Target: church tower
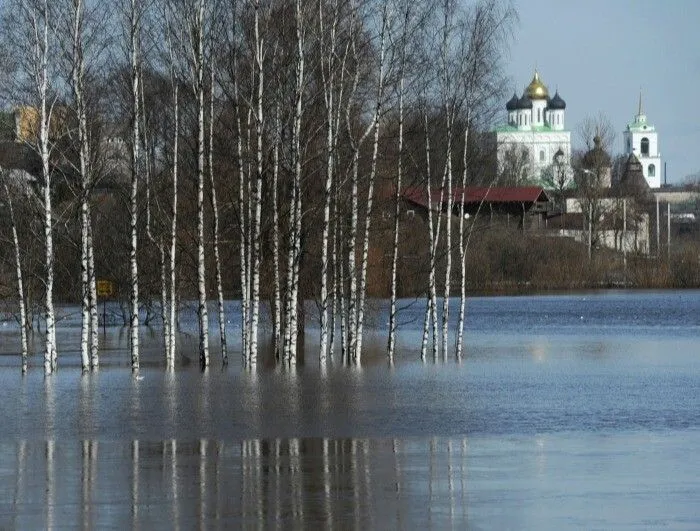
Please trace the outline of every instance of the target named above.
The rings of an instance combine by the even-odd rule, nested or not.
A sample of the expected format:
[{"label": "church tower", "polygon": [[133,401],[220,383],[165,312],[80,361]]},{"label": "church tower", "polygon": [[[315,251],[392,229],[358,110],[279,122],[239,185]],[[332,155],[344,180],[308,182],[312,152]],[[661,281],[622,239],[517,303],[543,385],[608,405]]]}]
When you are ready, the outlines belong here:
[{"label": "church tower", "polygon": [[661,188],[661,155],[658,149],[658,140],[657,133],[654,126],[647,122],[647,118],[642,109],[642,97],[640,92],[638,108],[638,112],[632,123],[628,124],[623,134],[623,139],[625,144],[624,148],[627,155],[634,154],[642,165],[643,174],[650,188]]}]

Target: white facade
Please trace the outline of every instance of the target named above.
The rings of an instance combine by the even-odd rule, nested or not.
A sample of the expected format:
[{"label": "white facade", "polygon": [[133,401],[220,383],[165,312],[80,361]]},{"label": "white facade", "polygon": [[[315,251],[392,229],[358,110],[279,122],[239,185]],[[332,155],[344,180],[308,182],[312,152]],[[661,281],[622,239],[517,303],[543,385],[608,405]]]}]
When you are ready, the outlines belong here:
[{"label": "white facade", "polygon": [[658,148],[658,136],[654,126],[647,122],[647,118],[642,109],[641,94],[640,96],[638,112],[633,122],[627,125],[626,129],[623,134],[624,148],[626,154],[634,153],[642,165],[643,173],[646,180],[650,188],[656,189],[661,187],[661,175],[662,171],[661,160],[661,155]]},{"label": "white facade", "polygon": [[[507,165],[506,157],[516,155],[526,160],[525,164],[519,164],[517,179],[518,184],[538,184],[551,189],[553,184],[544,179],[545,175],[555,170],[555,156],[558,152],[563,154],[562,166],[557,166],[557,171],[564,171],[569,180],[573,172],[570,168],[571,152],[570,132],[565,129],[565,102],[557,93],[550,99],[546,85],[540,80],[539,75],[536,71],[533,78],[519,99],[515,94],[506,105],[508,123],[494,129],[499,175]],[[525,158],[523,152],[528,153]]]}]

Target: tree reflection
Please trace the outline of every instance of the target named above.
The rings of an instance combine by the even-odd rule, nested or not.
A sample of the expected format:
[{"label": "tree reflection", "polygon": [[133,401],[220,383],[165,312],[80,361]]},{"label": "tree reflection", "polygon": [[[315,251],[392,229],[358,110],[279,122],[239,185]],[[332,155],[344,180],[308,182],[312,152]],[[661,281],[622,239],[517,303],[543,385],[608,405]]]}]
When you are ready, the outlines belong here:
[{"label": "tree reflection", "polygon": [[[173,440],[161,441],[99,442],[92,440],[63,444],[46,440],[35,452],[30,442],[17,443],[12,505],[16,512],[14,526],[50,529],[67,525],[90,529],[105,527],[138,529],[249,528],[279,529],[300,528],[351,529],[400,528],[420,522],[435,527],[460,527],[466,520],[466,441],[343,439],[311,438],[244,440],[233,444],[205,439],[190,442]],[[43,472],[44,482],[28,481],[27,473]],[[38,502],[45,510],[38,515],[34,510]]]}]

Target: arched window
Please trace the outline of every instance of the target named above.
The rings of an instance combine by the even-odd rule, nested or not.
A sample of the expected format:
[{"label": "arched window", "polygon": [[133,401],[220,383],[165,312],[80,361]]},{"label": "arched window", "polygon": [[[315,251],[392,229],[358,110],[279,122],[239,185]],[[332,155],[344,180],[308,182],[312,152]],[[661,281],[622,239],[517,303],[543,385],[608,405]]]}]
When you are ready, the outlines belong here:
[{"label": "arched window", "polygon": [[649,164],[648,169],[648,176],[650,177],[654,177],[655,175],[655,165],[653,164]]},{"label": "arched window", "polygon": [[540,162],[544,162],[545,160],[545,152],[544,150],[540,150],[539,154],[539,158]]},{"label": "arched window", "polygon": [[648,156],[649,154],[649,140],[647,137],[643,137],[641,141],[641,154],[644,155]]}]

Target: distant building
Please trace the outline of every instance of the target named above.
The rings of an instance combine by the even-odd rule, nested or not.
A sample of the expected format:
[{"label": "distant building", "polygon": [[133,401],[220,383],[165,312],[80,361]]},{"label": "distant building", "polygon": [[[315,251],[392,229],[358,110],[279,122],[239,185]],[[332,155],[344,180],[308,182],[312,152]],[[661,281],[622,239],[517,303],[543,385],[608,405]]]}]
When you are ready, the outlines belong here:
[{"label": "distant building", "polygon": [[557,173],[570,179],[571,142],[570,132],[565,129],[565,114],[566,104],[557,91],[550,99],[548,89],[536,71],[532,80],[519,98],[516,92],[506,104],[507,123],[497,127],[494,131],[496,155],[499,175],[512,174],[506,178],[512,185],[537,184],[550,189],[558,187],[553,183],[552,173]]},{"label": "distant building", "polygon": [[642,109],[642,98],[640,93],[638,111],[632,123],[628,124],[623,134],[624,147],[625,153],[629,155],[634,154],[642,165],[643,174],[650,188],[656,189],[661,187],[661,155],[659,151],[658,136],[654,126],[647,122],[647,118]]},{"label": "distant building", "polygon": [[[41,116],[39,110],[35,107],[25,105],[14,108],[15,129],[15,142],[21,142],[35,144],[39,136]],[[51,115],[49,125],[49,139],[55,140],[68,133],[69,112],[67,108],[62,106],[54,106],[51,110]]]}]

